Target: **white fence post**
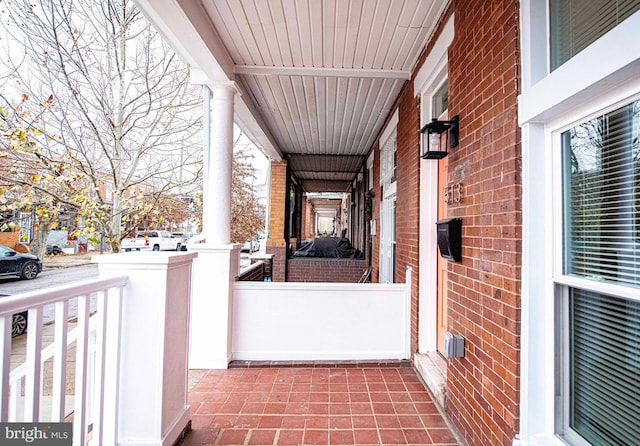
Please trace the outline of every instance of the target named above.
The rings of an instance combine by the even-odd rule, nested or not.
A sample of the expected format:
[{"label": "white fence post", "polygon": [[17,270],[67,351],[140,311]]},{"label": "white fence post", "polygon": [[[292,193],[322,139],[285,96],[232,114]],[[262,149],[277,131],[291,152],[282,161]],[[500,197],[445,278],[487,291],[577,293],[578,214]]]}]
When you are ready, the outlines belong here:
[{"label": "white fence post", "polygon": [[99,265],[100,278],[104,278],[126,274],[130,278],[123,292],[121,312],[122,318],[120,346],[120,359],[117,395],[117,444],[133,444],[157,445],[174,444],[190,421],[187,391],[188,328],[192,261],[196,253],[132,252],[93,257]]},{"label": "white fence post", "polygon": [[406,270],[405,280],[406,292],[405,301],[406,305],[405,314],[406,319],[405,344],[406,352],[409,358],[411,357],[411,307],[412,285],[412,277],[413,269],[408,266]]}]

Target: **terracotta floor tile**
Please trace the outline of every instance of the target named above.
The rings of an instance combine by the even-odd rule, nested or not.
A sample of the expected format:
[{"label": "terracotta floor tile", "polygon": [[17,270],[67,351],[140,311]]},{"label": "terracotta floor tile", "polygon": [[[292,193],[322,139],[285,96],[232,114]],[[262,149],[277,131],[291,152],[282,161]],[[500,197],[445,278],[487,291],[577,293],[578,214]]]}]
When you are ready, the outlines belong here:
[{"label": "terracotta floor tile", "polygon": [[283,416],[265,415],[261,417],[261,420],[259,426],[260,429],[273,428],[277,429],[281,427],[283,419]]},{"label": "terracotta floor tile", "polygon": [[404,429],[422,429],[424,428],[422,420],[419,416],[415,415],[397,415],[400,422],[400,427]]},{"label": "terracotta floor tile", "polygon": [[374,418],[379,429],[397,429],[401,427],[401,425],[398,416],[394,415],[378,415]]},{"label": "terracotta floor tile", "polygon": [[310,388],[310,392],[314,393],[315,392],[329,393],[330,388],[329,384],[325,382],[323,383],[316,383],[315,381],[311,384]]},{"label": "terracotta floor tile", "polygon": [[231,415],[217,415],[213,417],[212,422],[210,426],[214,428],[218,428],[225,429],[235,426],[238,416],[239,415],[233,414]]},{"label": "terracotta floor tile", "polygon": [[278,439],[276,445],[298,445],[302,444],[304,434],[304,430],[281,430],[279,434]]},{"label": "terracotta floor tile", "polygon": [[347,429],[351,430],[353,427],[351,416],[329,416],[329,429]]},{"label": "terracotta floor tile", "polygon": [[213,415],[218,414],[222,412],[222,408],[225,403],[215,402],[203,402],[198,405],[195,409],[195,413],[202,415]]},{"label": "terracotta floor tile", "polygon": [[209,415],[198,415],[191,413],[191,421],[192,429],[198,429],[209,428],[212,422],[212,417]]},{"label": "terracotta floor tile", "polygon": [[354,445],[354,435],[352,430],[329,430],[329,445]]},{"label": "terracotta floor tile", "polygon": [[369,393],[372,402],[391,402],[391,398],[389,393],[385,391],[386,392],[373,392],[373,391]]},{"label": "terracotta floor tile", "polygon": [[329,386],[329,391],[332,393],[343,393],[348,392],[348,384],[342,382],[334,384],[332,381]]},{"label": "terracotta floor tile", "polygon": [[449,444],[456,445],[456,439],[448,428],[435,428],[427,430],[431,438],[435,444]]},{"label": "terracotta floor tile", "polygon": [[406,388],[404,383],[387,383],[386,386],[389,392],[405,392]]},{"label": "terracotta floor tile", "polygon": [[311,392],[309,395],[309,401],[312,402],[329,402],[329,392]]},{"label": "terracotta floor tile", "polygon": [[248,445],[273,445],[277,432],[276,430],[264,430],[261,429],[257,430],[253,430],[249,439]]},{"label": "terracotta floor tile", "polygon": [[305,402],[309,401],[310,395],[308,392],[293,392],[289,394],[289,399],[287,400],[291,403],[292,402]]},{"label": "terracotta floor tile", "polygon": [[426,415],[422,415],[420,416],[425,427],[428,428],[446,428],[447,424],[446,423],[440,414],[428,414]]},{"label": "terracotta floor tile", "polygon": [[329,432],[326,430],[305,430],[303,441],[305,445],[323,445],[325,446],[329,444]]},{"label": "terracotta floor tile", "polygon": [[329,395],[329,401],[332,403],[343,403],[348,402],[350,401],[349,394],[348,392],[343,392],[337,393],[332,391]]},{"label": "terracotta floor tile", "polygon": [[219,440],[218,441],[218,445],[244,445],[246,438],[250,431],[242,429],[238,430],[234,429],[227,430],[223,430]]},{"label": "terracotta floor tile", "polygon": [[352,405],[348,403],[330,403],[329,406],[329,413],[332,415],[350,415],[352,412]]},{"label": "terracotta floor tile", "polygon": [[387,392],[387,386],[383,383],[385,382],[371,382],[368,384],[368,388],[369,392]]},{"label": "terracotta floor tile", "polygon": [[291,389],[292,392],[300,392],[309,393],[311,388],[311,383],[309,382],[294,382]]},{"label": "terracotta floor tile", "polygon": [[376,422],[375,417],[371,416],[360,415],[356,416],[352,416],[353,429],[367,429],[376,428],[377,426]]},{"label": "terracotta floor tile", "polygon": [[390,392],[389,395],[392,401],[395,402],[413,402],[413,400],[411,396],[408,392],[404,391],[406,392]]},{"label": "terracotta floor tile", "polygon": [[419,414],[423,415],[424,414],[439,414],[439,412],[435,404],[431,402],[415,402],[414,405]]},{"label": "terracotta floor tile", "polygon": [[321,364],[314,367],[298,367],[286,362],[282,367],[275,367],[272,362],[265,362],[264,368],[234,368],[224,371],[204,371],[189,393],[192,432],[184,439],[183,446],[226,445],[387,445],[400,444],[423,445],[456,445],[455,439],[430,396],[411,367],[373,366],[357,367],[353,364],[341,367],[330,364]]},{"label": "terracotta floor tile", "polygon": [[267,403],[265,404],[263,413],[266,414],[272,414],[270,415],[279,414],[284,414],[286,410],[287,405],[288,404],[283,402],[281,403]]},{"label": "terracotta floor tile", "polygon": [[288,391],[283,392],[279,391],[275,392],[275,391],[271,393],[270,393],[267,400],[269,402],[277,402],[288,403],[289,393]]},{"label": "terracotta floor tile", "polygon": [[401,414],[418,414],[418,410],[415,405],[414,403],[408,402],[393,402],[392,404],[394,408],[396,413]]},{"label": "terracotta floor tile", "polygon": [[350,407],[351,409],[351,413],[354,415],[371,414],[373,413],[373,409],[371,403],[351,403]]},{"label": "terracotta floor tile", "polygon": [[354,441],[356,445],[381,445],[377,430],[356,430],[352,433],[354,433]]},{"label": "terracotta floor tile", "polygon": [[251,414],[262,414],[264,411],[265,407],[265,403],[253,402],[248,402],[243,405],[243,406],[240,411],[240,413]]},{"label": "terracotta floor tile", "polygon": [[308,414],[323,415],[328,415],[329,413],[329,404],[325,403],[310,403],[308,407]]},{"label": "terracotta floor tile", "polygon": [[358,380],[356,382],[352,382],[350,379],[347,385],[349,393],[350,392],[368,392],[368,386],[367,386],[365,381],[363,379],[362,381]]},{"label": "terracotta floor tile", "polygon": [[381,441],[383,445],[402,444],[407,444],[406,439],[402,430],[398,429],[384,429],[379,431]]},{"label": "terracotta floor tile", "polygon": [[234,427],[238,429],[255,429],[259,427],[262,416],[260,415],[239,415],[234,423]]},{"label": "terracotta floor tile", "polygon": [[306,418],[305,425],[305,429],[321,429],[326,430],[329,426],[329,417],[321,415],[311,415]]},{"label": "terracotta floor tile", "polygon": [[424,429],[404,429],[404,434],[408,444],[417,445],[430,445],[434,443],[431,438],[428,434]]},{"label": "terracotta floor tile", "polygon": [[361,402],[368,402],[370,401],[370,397],[369,393],[361,392],[350,392],[349,394],[350,402],[354,403]]},{"label": "terracotta floor tile", "polygon": [[392,403],[387,403],[373,402],[372,404],[374,412],[374,413],[379,414],[395,414],[395,409]]}]

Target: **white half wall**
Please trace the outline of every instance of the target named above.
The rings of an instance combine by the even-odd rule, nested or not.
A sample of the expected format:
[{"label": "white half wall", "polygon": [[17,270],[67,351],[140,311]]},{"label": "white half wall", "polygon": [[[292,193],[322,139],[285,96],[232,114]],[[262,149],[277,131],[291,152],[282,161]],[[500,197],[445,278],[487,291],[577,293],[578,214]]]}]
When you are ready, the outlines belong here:
[{"label": "white half wall", "polygon": [[233,295],[232,356],[234,360],[394,360],[410,358],[410,284],[299,283],[253,282],[235,282]]}]

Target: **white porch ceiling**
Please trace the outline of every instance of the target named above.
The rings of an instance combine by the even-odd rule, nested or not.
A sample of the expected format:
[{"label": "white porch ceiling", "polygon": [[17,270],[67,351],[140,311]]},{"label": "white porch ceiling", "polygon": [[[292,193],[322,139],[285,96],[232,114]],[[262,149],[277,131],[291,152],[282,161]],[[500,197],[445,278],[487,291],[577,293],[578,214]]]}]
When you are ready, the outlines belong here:
[{"label": "white porch ceiling", "polygon": [[360,170],[402,87],[408,79],[447,2],[433,0],[136,0],[144,13],[204,82],[235,81],[242,94],[236,101],[235,121],[267,156],[275,160],[288,159],[291,169],[307,191],[345,191]]}]

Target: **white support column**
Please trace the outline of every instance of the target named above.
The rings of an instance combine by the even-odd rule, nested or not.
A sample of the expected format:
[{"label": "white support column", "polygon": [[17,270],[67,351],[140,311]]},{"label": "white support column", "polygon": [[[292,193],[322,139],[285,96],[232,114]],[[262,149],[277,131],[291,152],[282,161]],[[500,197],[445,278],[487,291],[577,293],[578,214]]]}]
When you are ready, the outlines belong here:
[{"label": "white support column", "polygon": [[231,327],[233,283],[239,272],[240,250],[240,245],[215,245],[208,243],[197,245],[193,249],[198,253],[198,257],[194,260],[192,302],[192,309],[190,325],[190,336],[189,369],[226,369],[231,359]]},{"label": "white support column", "polygon": [[232,285],[239,271],[239,245],[230,245],[231,223],[231,184],[232,168],[234,97],[237,91],[234,83],[215,83],[211,89],[210,115],[205,109],[205,116],[209,115],[209,132],[205,139],[210,143],[205,149],[208,154],[208,162],[205,168],[207,180],[204,185],[203,216],[203,233],[207,243],[195,246],[194,250],[198,253],[198,258],[194,260],[189,364],[189,368],[212,369],[227,368],[230,359]]},{"label": "white support column", "polygon": [[110,381],[116,388],[113,392],[105,391],[105,407],[117,408],[117,420],[111,420],[110,424],[115,426],[117,440],[110,443],[118,445],[133,445],[162,446],[174,444],[188,425],[190,418],[187,390],[188,329],[193,253],[145,252],[133,252],[96,256],[92,260],[99,264],[99,274],[101,278],[125,275],[129,277],[121,302],[121,310],[111,317],[123,316],[120,331],[120,357],[116,382]]},{"label": "white support column", "polygon": [[212,89],[212,95],[209,126],[210,131],[209,138],[208,159],[206,170],[207,183],[204,184],[203,208],[203,233],[207,239],[207,243],[226,244],[230,243],[231,199],[231,181],[232,169],[234,97],[237,91],[233,83],[217,83]]}]

